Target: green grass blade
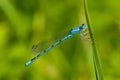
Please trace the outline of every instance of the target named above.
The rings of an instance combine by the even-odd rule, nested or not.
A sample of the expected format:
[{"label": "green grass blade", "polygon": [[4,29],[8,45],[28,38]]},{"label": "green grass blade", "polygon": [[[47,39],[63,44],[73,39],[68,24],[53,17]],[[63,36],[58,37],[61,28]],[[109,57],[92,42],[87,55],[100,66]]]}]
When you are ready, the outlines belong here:
[{"label": "green grass blade", "polygon": [[96,79],[99,80],[104,80],[103,74],[102,71],[98,57],[97,52],[97,51],[96,47],[95,42],[92,31],[91,32],[91,27],[88,14],[86,5],[86,1],[84,0],[84,8],[86,19],[86,20],[88,27],[89,32],[91,41],[92,42],[93,54],[93,59],[95,70]]},{"label": "green grass blade", "polygon": [[95,64],[95,61],[93,61],[94,63],[95,72],[96,80],[98,80],[98,76],[97,71]]}]

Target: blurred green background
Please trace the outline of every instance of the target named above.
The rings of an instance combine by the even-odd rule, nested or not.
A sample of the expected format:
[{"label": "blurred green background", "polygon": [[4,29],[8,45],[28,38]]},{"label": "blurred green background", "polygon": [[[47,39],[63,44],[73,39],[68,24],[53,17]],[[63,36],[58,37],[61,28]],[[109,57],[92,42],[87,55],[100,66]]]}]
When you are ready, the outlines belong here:
[{"label": "blurred green background", "polygon": [[[86,22],[84,13],[83,2],[82,0],[0,0],[0,80],[95,80],[95,76],[93,64],[91,54],[92,53],[91,49],[91,45],[90,41],[81,41],[78,33],[77,34],[53,49],[46,54],[42,56],[36,61],[28,67],[25,67],[25,62],[27,61],[36,55],[32,55],[30,50],[32,45],[39,42],[48,41],[54,39],[62,34],[64,34],[72,28],[72,27],[80,25]],[[92,29],[94,35],[99,56],[105,80],[120,80],[120,14],[120,0],[87,0],[87,3],[89,15],[91,21]]]}]

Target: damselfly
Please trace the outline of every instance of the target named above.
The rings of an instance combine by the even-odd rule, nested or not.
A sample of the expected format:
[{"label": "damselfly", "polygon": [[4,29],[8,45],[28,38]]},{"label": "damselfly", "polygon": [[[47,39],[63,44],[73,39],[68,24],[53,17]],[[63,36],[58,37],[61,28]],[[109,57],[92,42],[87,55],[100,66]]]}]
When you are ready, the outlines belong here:
[{"label": "damselfly", "polygon": [[[39,53],[39,54],[27,62],[26,62],[25,66],[28,66],[37,59],[44,54],[50,50],[54,47],[61,43],[62,42],[68,39],[74,35],[75,34],[79,32],[83,32],[84,28],[85,30],[85,25],[83,23],[82,25],[75,28],[72,28],[68,34],[56,42],[52,45],[47,48]],[[36,45],[35,47],[37,47]]]}]

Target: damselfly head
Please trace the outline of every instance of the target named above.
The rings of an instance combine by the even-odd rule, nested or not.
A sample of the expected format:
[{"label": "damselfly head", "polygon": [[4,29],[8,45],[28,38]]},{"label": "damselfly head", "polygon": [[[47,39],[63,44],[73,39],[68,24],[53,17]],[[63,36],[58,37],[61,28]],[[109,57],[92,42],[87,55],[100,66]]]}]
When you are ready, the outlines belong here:
[{"label": "damselfly head", "polygon": [[85,24],[83,24],[78,28],[81,30],[85,28]]}]

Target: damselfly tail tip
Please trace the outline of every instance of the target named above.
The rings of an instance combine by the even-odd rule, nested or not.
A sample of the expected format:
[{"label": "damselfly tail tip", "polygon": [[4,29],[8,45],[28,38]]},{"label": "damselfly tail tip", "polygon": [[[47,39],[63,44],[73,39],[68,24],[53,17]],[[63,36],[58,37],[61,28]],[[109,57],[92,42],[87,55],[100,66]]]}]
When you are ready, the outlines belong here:
[{"label": "damselfly tail tip", "polygon": [[26,62],[25,66],[27,67],[28,66],[32,63],[31,60],[27,62]]}]

